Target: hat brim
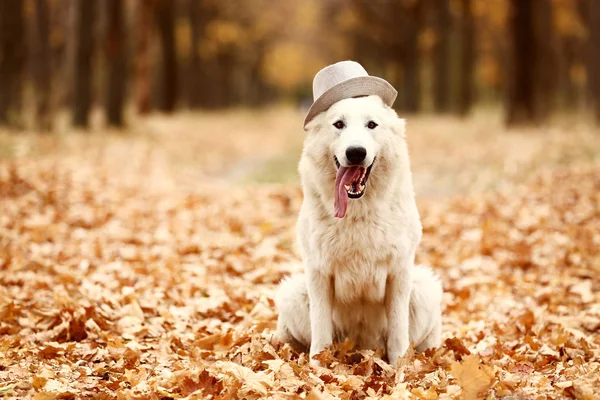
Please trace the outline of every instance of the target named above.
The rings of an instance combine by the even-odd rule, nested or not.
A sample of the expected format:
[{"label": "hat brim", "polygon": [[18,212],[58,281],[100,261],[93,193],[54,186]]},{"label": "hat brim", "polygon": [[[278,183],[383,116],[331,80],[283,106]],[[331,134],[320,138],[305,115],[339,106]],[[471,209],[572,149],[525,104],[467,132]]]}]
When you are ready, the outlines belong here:
[{"label": "hat brim", "polygon": [[397,91],[392,85],[382,78],[371,76],[364,76],[350,79],[334,86],[326,91],[313,103],[308,112],[304,122],[305,131],[307,124],[319,114],[327,110],[334,104],[344,99],[362,96],[376,95],[380,97],[387,106],[392,106],[397,96]]}]

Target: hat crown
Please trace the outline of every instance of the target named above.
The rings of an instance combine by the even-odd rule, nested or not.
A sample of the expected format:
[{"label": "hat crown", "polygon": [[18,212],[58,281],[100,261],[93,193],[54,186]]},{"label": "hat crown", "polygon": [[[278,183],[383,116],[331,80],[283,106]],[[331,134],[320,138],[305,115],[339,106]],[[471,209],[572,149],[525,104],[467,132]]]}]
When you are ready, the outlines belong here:
[{"label": "hat crown", "polygon": [[353,78],[369,76],[367,72],[362,65],[354,61],[342,61],[328,66],[319,71],[315,76],[313,83],[313,101],[315,101],[323,95],[326,91],[334,86]]},{"label": "hat crown", "polygon": [[307,130],[307,124],[319,114],[329,109],[333,104],[344,99],[375,95],[380,97],[387,106],[392,107],[398,93],[390,83],[381,78],[369,75],[365,69],[358,63],[354,61],[342,61],[326,67],[316,74],[313,81],[313,95],[314,101],[307,113],[304,122],[304,129]]}]

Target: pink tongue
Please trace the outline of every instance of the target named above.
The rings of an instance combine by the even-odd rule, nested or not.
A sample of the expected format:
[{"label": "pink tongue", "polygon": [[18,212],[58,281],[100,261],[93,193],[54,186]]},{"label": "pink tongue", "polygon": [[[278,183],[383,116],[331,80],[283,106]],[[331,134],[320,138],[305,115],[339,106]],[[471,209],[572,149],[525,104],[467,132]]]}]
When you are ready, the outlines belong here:
[{"label": "pink tongue", "polygon": [[335,217],[342,218],[345,216],[347,210],[348,200],[347,192],[344,186],[346,185],[350,185],[360,177],[361,171],[361,167],[357,166],[351,167],[339,167],[336,178],[335,189],[336,189],[334,206],[335,210]]}]

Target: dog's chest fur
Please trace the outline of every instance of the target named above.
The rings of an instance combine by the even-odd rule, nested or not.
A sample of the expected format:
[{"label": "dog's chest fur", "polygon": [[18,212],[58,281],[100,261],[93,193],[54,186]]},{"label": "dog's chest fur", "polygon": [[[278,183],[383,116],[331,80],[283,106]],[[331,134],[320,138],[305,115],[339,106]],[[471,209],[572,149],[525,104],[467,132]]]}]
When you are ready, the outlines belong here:
[{"label": "dog's chest fur", "polygon": [[329,272],[332,277],[333,293],[336,301],[345,304],[356,302],[373,302],[378,303],[384,301],[386,282],[393,256],[392,245],[382,230],[373,223],[363,223],[360,229],[347,229],[344,224],[332,225],[322,233],[322,246],[319,250],[325,259],[325,264],[329,266]]},{"label": "dog's chest fur", "polygon": [[377,210],[369,206],[367,199],[361,199],[351,205],[347,216],[343,219],[326,218],[309,222],[309,241],[307,250],[320,259],[319,266],[315,266],[331,277],[335,302],[345,305],[356,303],[384,303],[385,293],[388,276],[395,269],[404,267],[401,263],[410,256],[419,241],[420,227],[417,216],[416,222],[399,207],[388,210]]}]

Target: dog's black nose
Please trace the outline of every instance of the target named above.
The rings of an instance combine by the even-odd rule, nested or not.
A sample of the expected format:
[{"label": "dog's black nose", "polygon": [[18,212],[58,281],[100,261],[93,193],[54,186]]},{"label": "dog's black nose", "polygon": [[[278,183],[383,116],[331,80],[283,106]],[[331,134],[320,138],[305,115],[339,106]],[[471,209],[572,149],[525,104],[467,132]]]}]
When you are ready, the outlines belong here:
[{"label": "dog's black nose", "polygon": [[353,165],[357,165],[361,163],[362,163],[366,156],[367,152],[365,148],[363,147],[349,147],[346,151],[346,156],[349,163],[349,164]]}]

